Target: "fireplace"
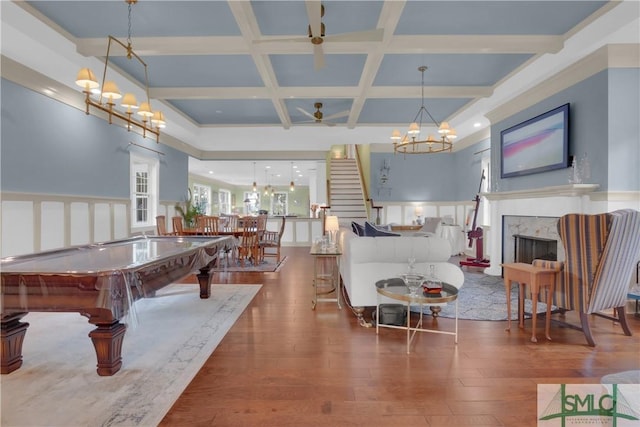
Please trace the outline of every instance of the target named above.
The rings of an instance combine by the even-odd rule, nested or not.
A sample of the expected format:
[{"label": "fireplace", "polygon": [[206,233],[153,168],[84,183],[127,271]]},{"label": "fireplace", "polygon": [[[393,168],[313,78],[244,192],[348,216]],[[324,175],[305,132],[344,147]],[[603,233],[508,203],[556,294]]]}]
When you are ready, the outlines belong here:
[{"label": "fireplace", "polygon": [[539,259],[555,261],[557,260],[557,249],[558,241],[553,239],[522,235],[514,235],[514,248],[515,262],[530,263],[535,259]]},{"label": "fireplace", "polygon": [[504,215],[502,218],[503,254],[502,258],[504,263],[518,262],[531,263],[533,259],[564,260],[564,251],[557,230],[558,217],[514,215]]},{"label": "fireplace", "polygon": [[605,195],[594,193],[598,188],[598,184],[570,184],[521,190],[514,190],[483,193],[489,202],[491,215],[488,239],[490,243],[489,250],[490,266],[484,273],[498,276],[502,274],[501,263],[515,262],[515,248],[514,235],[528,236],[540,239],[556,240],[557,261],[565,261],[564,249],[557,232],[557,221],[563,215],[569,213],[595,213],[606,212],[627,207],[637,206],[637,199],[629,198],[610,199]]}]

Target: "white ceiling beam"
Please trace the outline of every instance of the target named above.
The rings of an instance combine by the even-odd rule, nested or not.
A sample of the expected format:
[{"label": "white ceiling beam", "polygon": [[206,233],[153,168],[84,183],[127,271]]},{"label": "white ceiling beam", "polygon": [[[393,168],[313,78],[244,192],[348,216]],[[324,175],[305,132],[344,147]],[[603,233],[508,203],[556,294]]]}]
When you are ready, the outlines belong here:
[{"label": "white ceiling beam", "polygon": [[365,102],[368,96],[367,92],[371,89],[376,75],[384,57],[384,51],[388,46],[398,24],[401,15],[405,5],[405,1],[396,1],[392,2],[386,1],[383,5],[379,19],[377,24],[378,28],[384,28],[386,29],[381,43],[378,44],[378,49],[370,53],[367,57],[366,63],[358,85],[358,95],[354,100],[347,122],[348,129],[353,129],[356,125]]},{"label": "white ceiling beam", "polygon": [[279,89],[278,81],[268,56],[257,51],[249,42],[257,38],[260,33],[259,26],[251,5],[249,2],[230,1],[229,6],[236,20],[244,39],[251,48],[251,55],[260,76],[271,99],[277,114],[284,128],[287,129],[292,125],[291,120],[283,100],[277,96]]},{"label": "white ceiling beam", "polygon": [[500,53],[504,54],[525,53],[558,53],[564,45],[564,38],[560,36],[530,35],[510,35],[506,37],[502,35],[434,35],[418,36],[410,35],[408,36],[394,36],[390,41],[387,47],[387,53],[451,53],[455,54],[472,53]]},{"label": "white ceiling beam", "polygon": [[[150,97],[156,99],[274,99],[312,99],[316,98],[337,99],[357,98],[362,95],[362,88],[352,86],[348,87],[339,86],[335,87],[292,87],[280,88],[275,92],[263,87],[184,87],[150,88]],[[424,86],[425,97],[432,98],[465,98],[488,97],[493,93],[493,88],[489,86]],[[370,86],[366,91],[368,98],[419,98],[421,94],[421,86]]]},{"label": "white ceiling beam", "polygon": [[[364,54],[374,52],[382,46],[384,53],[502,53],[506,54],[519,53],[556,53],[562,49],[564,42],[563,36],[528,35],[513,35],[506,37],[499,35],[406,35],[394,36],[389,23],[384,23],[385,34],[382,42],[333,42],[329,40],[322,44],[325,53],[344,54]],[[262,54],[312,54],[312,43],[305,37],[284,39],[280,37],[265,37],[257,39],[253,36],[204,36],[202,37],[133,37],[132,44],[137,54],[141,56],[184,55],[208,55],[231,54],[235,55]],[[78,53],[87,56],[105,56],[106,50],[107,38],[76,38]],[[246,14],[245,2],[230,2],[232,10],[239,9]],[[123,56],[127,53],[123,48],[111,52],[112,56]],[[388,9],[396,9],[405,3],[393,4]],[[249,29],[253,24],[246,24]],[[242,19],[236,15],[236,20]]]}]

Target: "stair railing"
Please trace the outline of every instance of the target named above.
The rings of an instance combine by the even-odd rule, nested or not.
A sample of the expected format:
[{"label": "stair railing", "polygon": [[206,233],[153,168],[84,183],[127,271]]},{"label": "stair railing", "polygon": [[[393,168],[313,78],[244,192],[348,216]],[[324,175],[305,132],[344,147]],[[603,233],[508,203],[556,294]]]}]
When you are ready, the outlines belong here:
[{"label": "stair railing", "polygon": [[367,212],[367,217],[370,218],[371,216],[371,211],[369,207],[366,202],[369,200],[369,195],[367,186],[363,174],[361,164],[361,160],[360,156],[359,145],[355,144],[355,154],[356,162],[360,179],[361,186],[363,194],[363,204]]}]

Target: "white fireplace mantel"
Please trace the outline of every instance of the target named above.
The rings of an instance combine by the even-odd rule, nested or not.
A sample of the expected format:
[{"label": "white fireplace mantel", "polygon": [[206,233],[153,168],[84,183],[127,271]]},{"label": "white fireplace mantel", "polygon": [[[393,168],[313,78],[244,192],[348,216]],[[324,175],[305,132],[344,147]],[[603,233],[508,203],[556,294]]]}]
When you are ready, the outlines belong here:
[{"label": "white fireplace mantel", "polygon": [[567,184],[569,185],[552,186],[533,189],[498,192],[494,192],[482,193],[481,195],[491,201],[496,200],[519,199],[523,199],[547,197],[570,196],[581,196],[595,191],[599,188],[599,184]]},{"label": "white fireplace mantel", "polygon": [[481,194],[489,201],[491,220],[491,224],[498,225],[489,229],[490,247],[490,267],[485,269],[485,273],[492,275],[501,275],[502,270],[500,265],[503,253],[502,249],[503,235],[502,225],[504,216],[511,215],[521,216],[558,217],[568,213],[591,213],[597,209],[594,201],[589,197],[599,189],[599,184],[568,184],[556,186],[542,187],[533,189],[485,193]]}]

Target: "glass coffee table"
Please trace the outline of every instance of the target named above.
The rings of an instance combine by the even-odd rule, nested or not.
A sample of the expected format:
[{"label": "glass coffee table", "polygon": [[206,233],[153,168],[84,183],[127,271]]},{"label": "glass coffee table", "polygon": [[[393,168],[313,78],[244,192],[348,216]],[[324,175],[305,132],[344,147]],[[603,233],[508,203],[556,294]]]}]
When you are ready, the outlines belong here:
[{"label": "glass coffee table", "polygon": [[[410,344],[417,332],[427,332],[441,334],[453,335],[455,344],[457,344],[458,327],[458,289],[454,286],[444,282],[441,292],[437,293],[426,293],[420,292],[415,296],[410,296],[409,291],[402,278],[391,278],[378,281],[375,283],[378,299],[376,309],[376,334],[378,334],[380,327],[396,329],[405,329],[407,336],[407,354],[410,354]],[[445,331],[434,329],[430,329],[423,327],[423,307],[434,304],[455,302],[455,327],[454,331]],[[381,296],[394,300],[406,303],[407,309],[407,313],[406,326],[398,326],[394,325],[380,324],[380,311]],[[411,305],[420,305],[418,322],[413,326],[411,324]]]}]

